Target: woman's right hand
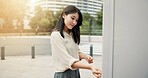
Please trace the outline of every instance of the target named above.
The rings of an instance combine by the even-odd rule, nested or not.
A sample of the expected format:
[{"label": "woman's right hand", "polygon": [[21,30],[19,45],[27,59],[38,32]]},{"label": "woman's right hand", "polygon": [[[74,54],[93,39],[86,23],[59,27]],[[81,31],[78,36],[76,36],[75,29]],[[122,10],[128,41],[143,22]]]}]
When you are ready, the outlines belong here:
[{"label": "woman's right hand", "polygon": [[101,71],[101,70],[93,66],[91,66],[91,70],[94,76],[98,77],[96,78],[101,78],[101,74],[102,76]]}]

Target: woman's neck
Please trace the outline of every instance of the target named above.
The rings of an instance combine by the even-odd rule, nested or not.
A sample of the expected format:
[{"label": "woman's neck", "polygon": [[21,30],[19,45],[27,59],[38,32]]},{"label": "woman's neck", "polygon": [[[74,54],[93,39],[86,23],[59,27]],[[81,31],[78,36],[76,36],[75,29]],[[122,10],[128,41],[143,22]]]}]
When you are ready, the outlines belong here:
[{"label": "woman's neck", "polygon": [[69,34],[70,34],[70,31],[65,25],[64,30],[65,32]]}]

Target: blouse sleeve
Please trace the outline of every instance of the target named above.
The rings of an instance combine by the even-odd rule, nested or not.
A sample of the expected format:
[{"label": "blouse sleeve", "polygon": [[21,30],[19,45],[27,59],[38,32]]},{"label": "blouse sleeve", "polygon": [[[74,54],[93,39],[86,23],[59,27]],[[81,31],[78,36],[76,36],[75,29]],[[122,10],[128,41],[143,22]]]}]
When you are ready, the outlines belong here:
[{"label": "blouse sleeve", "polygon": [[65,47],[64,43],[63,38],[60,34],[59,32],[52,32],[50,39],[51,41],[51,45],[52,53],[53,57],[57,58],[59,61],[60,62],[66,66],[66,67],[71,69],[73,70],[75,70],[71,67],[74,62],[79,61],[79,59],[75,59],[75,58],[68,54],[67,49]]}]

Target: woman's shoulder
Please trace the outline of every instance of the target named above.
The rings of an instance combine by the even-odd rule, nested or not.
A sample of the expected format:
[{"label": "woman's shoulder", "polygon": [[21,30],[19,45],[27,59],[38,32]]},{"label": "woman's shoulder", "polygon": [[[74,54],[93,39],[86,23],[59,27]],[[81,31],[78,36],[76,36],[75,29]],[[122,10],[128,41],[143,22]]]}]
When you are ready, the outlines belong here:
[{"label": "woman's shoulder", "polygon": [[52,31],[51,36],[52,37],[60,37],[61,36],[59,31],[55,30],[57,31]]},{"label": "woman's shoulder", "polygon": [[60,32],[56,30],[54,31],[52,31],[51,35],[54,34],[59,34]]}]

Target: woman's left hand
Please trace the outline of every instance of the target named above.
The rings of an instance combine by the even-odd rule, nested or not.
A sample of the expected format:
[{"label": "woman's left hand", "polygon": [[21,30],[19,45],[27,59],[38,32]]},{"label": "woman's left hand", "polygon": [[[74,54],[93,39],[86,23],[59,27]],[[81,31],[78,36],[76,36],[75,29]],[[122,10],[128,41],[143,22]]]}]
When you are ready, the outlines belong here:
[{"label": "woman's left hand", "polygon": [[93,57],[89,55],[86,55],[85,60],[89,63],[93,63]]}]

